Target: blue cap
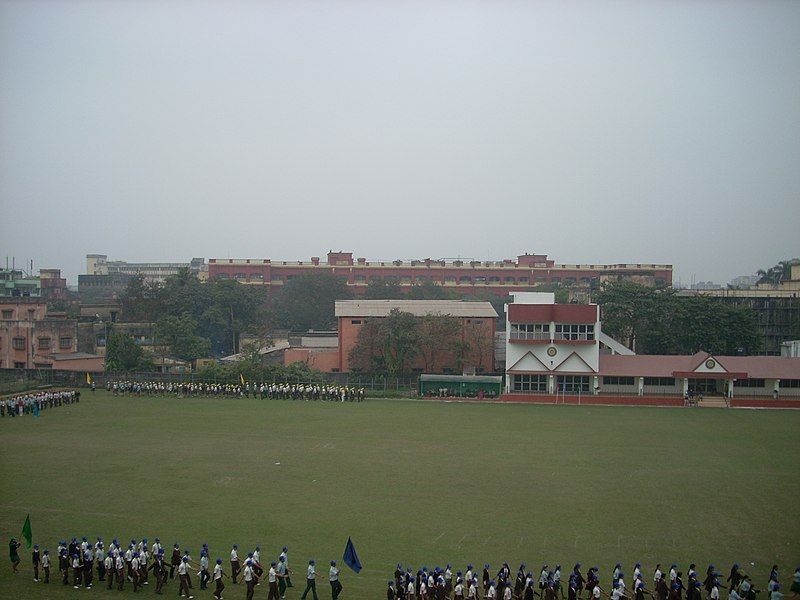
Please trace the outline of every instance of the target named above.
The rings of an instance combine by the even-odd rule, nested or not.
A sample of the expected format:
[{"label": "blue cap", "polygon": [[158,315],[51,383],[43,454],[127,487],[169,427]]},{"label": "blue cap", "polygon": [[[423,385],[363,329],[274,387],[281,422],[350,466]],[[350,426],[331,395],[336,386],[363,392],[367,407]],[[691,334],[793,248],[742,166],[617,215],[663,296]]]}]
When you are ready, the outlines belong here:
[{"label": "blue cap", "polygon": [[335,560],[331,560],[330,562],[331,566],[335,566],[336,565],[336,561]]},{"label": "blue cap", "polygon": [[222,560],[221,558],[217,558],[216,560],[216,564],[222,564]]}]

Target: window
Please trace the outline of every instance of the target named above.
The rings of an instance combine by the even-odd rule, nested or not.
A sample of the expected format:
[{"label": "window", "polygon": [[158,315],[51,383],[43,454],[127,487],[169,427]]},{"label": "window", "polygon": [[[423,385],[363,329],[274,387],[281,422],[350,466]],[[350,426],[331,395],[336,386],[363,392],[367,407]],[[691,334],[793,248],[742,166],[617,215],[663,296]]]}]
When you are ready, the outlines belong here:
[{"label": "window", "polygon": [[12,341],[12,348],[15,350],[26,350],[26,339],[23,337],[14,337]]},{"label": "window", "polygon": [[250,280],[253,281],[262,281],[263,279],[263,274],[257,273],[255,273],[250,275]]},{"label": "window", "polygon": [[675,387],[675,379],[668,377],[644,377],[644,385],[646,386]]},{"label": "window", "polygon": [[39,349],[49,349],[51,346],[51,339],[46,337],[40,337],[38,340],[38,345]]},{"label": "window", "polygon": [[14,362],[14,368],[20,369],[24,369],[25,367],[25,362]]},{"label": "window", "polygon": [[618,376],[604,376],[602,380],[604,385],[632,386],[634,385],[634,377]]},{"label": "window", "polygon": [[515,282],[515,278],[513,277],[505,277],[504,281],[508,284],[514,284]]},{"label": "window", "polygon": [[362,322],[361,320],[351,320],[351,324],[355,325],[359,325],[363,323]]},{"label": "window", "polygon": [[559,340],[594,340],[594,325],[584,324],[579,325],[573,324],[556,324],[555,335],[554,339]]},{"label": "window", "polygon": [[498,283],[500,282],[500,278],[495,276],[491,276],[493,277],[489,277],[489,283]]},{"label": "window", "polygon": [[450,275],[446,275],[448,276],[445,276],[444,280],[446,283],[449,282],[455,282],[456,280],[455,276]]},{"label": "window", "polygon": [[519,284],[522,285],[527,285],[528,283],[528,278],[526,277],[520,277],[518,280]]},{"label": "window", "polygon": [[226,273],[219,273],[217,276],[218,279],[225,280],[229,279],[229,275]]},{"label": "window", "polygon": [[789,379],[785,380],[781,380],[779,384],[780,388],[800,388],[800,379]]},{"label": "window", "polygon": [[470,277],[468,276],[461,276],[459,279],[459,283],[463,284],[466,283],[470,283],[471,281]]},{"label": "window", "polygon": [[71,349],[72,345],[72,338],[70,337],[60,337],[59,340],[59,348],[62,349]]},{"label": "window", "polygon": [[565,277],[566,278],[564,280],[565,284],[571,285],[576,283],[576,278],[574,277]]},{"label": "window", "polygon": [[550,340],[550,333],[549,324],[523,324],[511,323],[510,339],[533,340]]},{"label": "window", "polygon": [[282,277],[280,275],[276,274],[272,274],[271,277],[271,281],[282,281]]},{"label": "window", "polygon": [[[765,388],[765,379],[752,379],[743,379],[734,381],[734,387],[757,388]],[[781,381],[781,387],[783,384]]]},{"label": "window", "polygon": [[547,393],[547,375],[513,375],[513,388],[515,392],[538,392]]},{"label": "window", "polygon": [[561,279],[560,277],[551,277],[551,283],[560,283]]},{"label": "window", "polygon": [[574,393],[589,393],[589,376],[557,376],[557,389],[559,392]]},{"label": "window", "polygon": [[241,273],[237,273],[234,275],[234,279],[238,281],[246,280],[247,278],[245,273],[243,273],[239,272]]},{"label": "window", "polygon": [[28,319],[29,321],[33,321],[35,316],[35,309],[28,309]]},{"label": "window", "polygon": [[9,309],[6,309],[2,310],[2,319],[7,320],[11,320],[13,317],[13,310]]},{"label": "window", "polygon": [[363,275],[356,275],[354,278],[355,282],[358,283],[365,283],[366,281],[366,277]]},{"label": "window", "polygon": [[543,284],[546,282],[546,278],[542,276],[536,276],[535,279],[536,284]]}]

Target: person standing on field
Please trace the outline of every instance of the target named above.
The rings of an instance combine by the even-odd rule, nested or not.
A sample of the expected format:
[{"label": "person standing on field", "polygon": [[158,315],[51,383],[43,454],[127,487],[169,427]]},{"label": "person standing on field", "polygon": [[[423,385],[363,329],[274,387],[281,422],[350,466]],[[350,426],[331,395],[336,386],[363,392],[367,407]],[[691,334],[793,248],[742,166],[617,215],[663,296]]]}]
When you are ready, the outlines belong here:
[{"label": "person standing on field", "polygon": [[311,591],[313,595],[314,600],[319,600],[316,591],[316,580],[317,574],[315,570],[315,562],[313,559],[309,561],[307,569],[307,582],[305,590],[301,597],[301,600],[305,600],[309,591]]},{"label": "person standing on field", "polygon": [[342,586],[339,580],[339,569],[337,568],[336,561],[332,560],[330,563],[329,577],[329,581],[331,586],[332,600],[337,600],[342,589]]},{"label": "person standing on field", "polygon": [[39,582],[39,566],[41,561],[39,549],[39,545],[34,545],[32,553],[32,562],[34,573],[34,582]]},{"label": "person standing on field", "polygon": [[255,572],[252,565],[253,565],[252,560],[248,558],[245,562],[245,567],[243,571],[243,578],[245,582],[247,591],[246,594],[246,600],[252,600],[253,598],[255,587]]},{"label": "person standing on field", "polygon": [[240,571],[240,561],[238,555],[238,546],[234,544],[231,551],[230,555],[231,571],[231,579],[233,584],[237,584],[237,578]]},{"label": "person standing on field", "polygon": [[224,588],[223,576],[227,576],[222,569],[222,559],[217,557],[212,577],[215,584],[214,596],[216,600],[220,600],[222,596],[222,592]]}]

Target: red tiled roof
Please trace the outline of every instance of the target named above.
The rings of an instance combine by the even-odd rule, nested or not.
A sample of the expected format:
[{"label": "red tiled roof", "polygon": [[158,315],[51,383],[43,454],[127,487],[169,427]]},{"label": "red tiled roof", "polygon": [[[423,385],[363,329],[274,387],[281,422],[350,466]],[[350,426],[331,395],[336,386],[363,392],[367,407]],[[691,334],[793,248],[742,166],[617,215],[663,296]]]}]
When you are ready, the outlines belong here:
[{"label": "red tiled roof", "polygon": [[[601,375],[635,376],[648,377],[673,377],[675,372],[684,373],[695,371],[711,354],[703,352],[690,356],[655,355],[600,355],[599,370]],[[779,379],[800,379],[800,358],[791,358],[771,356],[713,356],[721,367],[740,378],[745,372],[748,378]],[[698,377],[703,377],[704,373],[698,371]]]}]

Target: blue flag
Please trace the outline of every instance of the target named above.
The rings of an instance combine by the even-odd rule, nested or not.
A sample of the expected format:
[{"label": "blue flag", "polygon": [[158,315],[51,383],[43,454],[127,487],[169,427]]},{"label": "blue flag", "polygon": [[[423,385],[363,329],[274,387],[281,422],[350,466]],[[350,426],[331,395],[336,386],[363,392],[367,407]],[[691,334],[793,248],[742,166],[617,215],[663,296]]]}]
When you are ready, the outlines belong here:
[{"label": "blue flag", "polygon": [[362,568],[362,566],[350,537],[349,536],[344,553],[343,558],[344,563],[357,573],[359,573]]}]

